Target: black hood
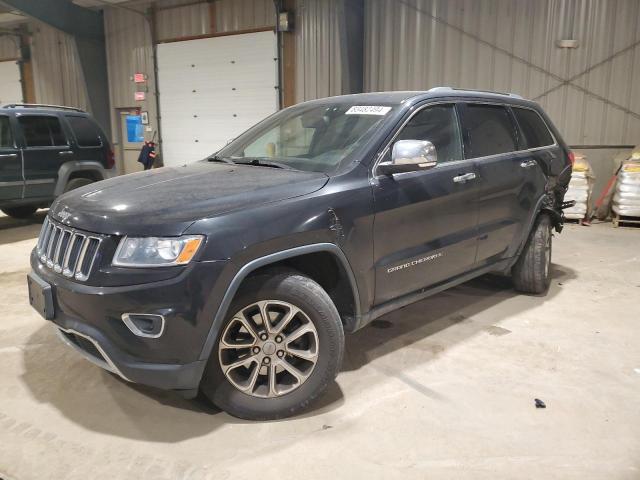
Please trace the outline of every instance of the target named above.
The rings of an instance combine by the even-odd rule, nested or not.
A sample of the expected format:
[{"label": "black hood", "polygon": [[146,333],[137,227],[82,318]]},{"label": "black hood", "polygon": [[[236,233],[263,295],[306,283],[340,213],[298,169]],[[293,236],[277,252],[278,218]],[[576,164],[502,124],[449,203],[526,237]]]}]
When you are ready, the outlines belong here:
[{"label": "black hood", "polygon": [[323,187],[329,178],[324,174],[258,166],[235,165],[204,162],[199,162],[183,167],[166,167],[114,178],[74,190],[59,197],[51,207],[50,217],[76,228],[98,233],[124,235],[179,235],[194,221],[219,215],[236,209],[275,202],[311,193]]}]

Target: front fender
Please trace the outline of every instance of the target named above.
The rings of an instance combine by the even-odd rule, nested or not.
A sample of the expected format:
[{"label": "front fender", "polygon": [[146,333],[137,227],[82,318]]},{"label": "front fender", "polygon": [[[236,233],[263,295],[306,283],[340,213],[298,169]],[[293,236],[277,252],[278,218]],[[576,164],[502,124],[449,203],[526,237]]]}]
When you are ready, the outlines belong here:
[{"label": "front fender", "polygon": [[199,359],[204,360],[208,359],[212,351],[219,332],[222,327],[230,305],[244,279],[251,273],[259,268],[285,260],[310,253],[327,252],[332,254],[340,261],[346,272],[354,295],[354,305],[356,318],[360,317],[360,301],[354,273],[344,253],[337,245],[330,243],[318,243],[293,248],[269,254],[250,261],[240,268],[229,283],[216,311],[213,321],[202,350]]}]

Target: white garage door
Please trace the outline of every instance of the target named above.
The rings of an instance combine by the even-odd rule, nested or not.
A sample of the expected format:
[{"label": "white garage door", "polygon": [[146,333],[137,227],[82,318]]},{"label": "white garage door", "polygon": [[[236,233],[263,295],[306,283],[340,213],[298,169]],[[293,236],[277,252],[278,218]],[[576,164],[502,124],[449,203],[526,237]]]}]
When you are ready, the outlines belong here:
[{"label": "white garage door", "polygon": [[164,165],[181,165],[201,159],[223,147],[226,143],[260,120],[277,110],[278,100],[277,81],[276,38],[274,32],[269,31],[160,44],[158,48],[158,70]]},{"label": "white garage door", "polygon": [[0,64],[0,105],[11,103],[19,103],[23,102],[21,79],[19,66],[16,61],[2,61]]}]

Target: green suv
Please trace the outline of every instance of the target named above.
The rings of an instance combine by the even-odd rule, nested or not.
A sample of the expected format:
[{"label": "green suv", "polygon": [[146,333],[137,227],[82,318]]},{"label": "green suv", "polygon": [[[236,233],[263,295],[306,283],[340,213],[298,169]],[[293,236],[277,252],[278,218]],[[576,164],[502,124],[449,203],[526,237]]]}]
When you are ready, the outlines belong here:
[{"label": "green suv", "polygon": [[114,151],[105,133],[89,114],[79,109],[59,106],[34,104],[11,104],[0,107],[0,209],[10,217],[23,218],[30,216],[39,208],[48,207],[57,196],[72,189],[114,176],[115,172]]}]

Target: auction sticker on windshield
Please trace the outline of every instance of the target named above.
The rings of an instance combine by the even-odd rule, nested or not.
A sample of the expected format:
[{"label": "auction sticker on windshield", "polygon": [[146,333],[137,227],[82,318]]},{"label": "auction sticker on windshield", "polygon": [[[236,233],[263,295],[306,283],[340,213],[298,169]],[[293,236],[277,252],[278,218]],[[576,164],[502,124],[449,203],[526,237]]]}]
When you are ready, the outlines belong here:
[{"label": "auction sticker on windshield", "polygon": [[348,115],[351,114],[356,115],[354,114],[365,115],[386,115],[390,111],[392,107],[386,106],[352,106],[349,110],[344,113]]}]

